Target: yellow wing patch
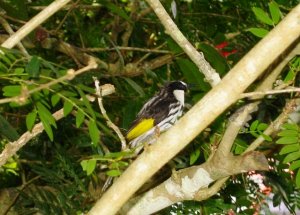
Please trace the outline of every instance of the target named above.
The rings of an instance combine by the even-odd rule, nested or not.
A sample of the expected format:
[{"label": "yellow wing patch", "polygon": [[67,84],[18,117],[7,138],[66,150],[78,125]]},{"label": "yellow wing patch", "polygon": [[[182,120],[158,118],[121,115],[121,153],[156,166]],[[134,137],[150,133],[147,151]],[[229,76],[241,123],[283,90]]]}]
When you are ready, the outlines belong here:
[{"label": "yellow wing patch", "polygon": [[148,119],[144,119],[141,121],[133,128],[127,133],[126,138],[130,141],[141,135],[149,130],[154,127],[154,119],[150,118]]}]

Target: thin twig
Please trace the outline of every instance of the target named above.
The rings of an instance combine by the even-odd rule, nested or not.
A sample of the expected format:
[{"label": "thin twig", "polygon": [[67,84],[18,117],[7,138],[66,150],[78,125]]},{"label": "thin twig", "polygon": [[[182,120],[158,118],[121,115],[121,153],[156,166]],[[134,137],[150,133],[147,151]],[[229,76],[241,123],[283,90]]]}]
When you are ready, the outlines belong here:
[{"label": "thin twig", "polygon": [[[75,7],[72,5],[66,5],[61,8],[61,10],[70,10],[71,8],[78,9],[95,10],[97,10],[103,7],[103,6],[99,4],[94,4],[93,2],[93,5],[83,5],[81,4],[75,5]],[[45,6],[31,6],[28,8],[35,10],[43,10],[47,7]]]},{"label": "thin twig", "polygon": [[83,51],[98,52],[111,51],[115,51],[116,49],[120,50],[131,51],[148,52],[153,53],[157,53],[170,54],[171,52],[172,51],[164,50],[159,50],[155,48],[156,49],[148,49],[136,47],[127,47],[117,46],[113,48],[84,48],[80,49]]},{"label": "thin twig", "polygon": [[7,208],[3,213],[3,215],[6,215],[14,205],[18,199],[21,193],[20,191],[24,190],[25,188],[33,182],[41,177],[40,175],[38,176],[37,176],[31,179],[24,184],[20,187],[19,191],[10,204]]},{"label": "thin twig", "polygon": [[86,66],[76,71],[75,71],[72,69],[68,70],[67,74],[59,78],[47,83],[43,84],[42,84],[38,87],[35,88],[31,90],[29,90],[25,87],[21,90],[21,94],[18,96],[12,97],[10,98],[0,99],[0,104],[11,102],[23,103],[26,102],[26,101],[30,95],[43,89],[45,89],[49,88],[54,85],[62,82],[66,80],[71,80],[78,75],[90,70],[93,69],[97,68],[97,65],[95,61],[91,59],[90,63]]},{"label": "thin twig", "polygon": [[300,92],[300,88],[287,88],[289,89],[273,90],[269,90],[261,92],[253,92],[245,93],[241,94],[240,99],[248,97],[258,96],[271,95],[285,93]]},{"label": "thin twig", "polygon": [[99,81],[95,76],[94,78],[95,85],[96,91],[96,95],[98,95],[98,102],[100,109],[101,112],[104,118],[106,119],[107,123],[108,126],[113,129],[118,136],[121,142],[122,151],[127,150],[126,141],[120,130],[110,119],[107,114],[102,101],[102,95],[101,88],[99,86]]},{"label": "thin twig", "polygon": [[[1,152],[0,157],[0,167],[6,163],[8,159],[12,156],[19,150],[28,142],[33,138],[42,132],[44,128],[41,121],[35,125],[31,131],[28,131],[23,134],[19,139],[13,142],[6,144],[4,150]],[[114,93],[114,89],[113,85],[107,84],[101,86],[100,87],[102,91],[102,96],[106,96],[110,94]],[[52,114],[53,118],[57,121],[63,118],[64,116],[63,109],[61,109]],[[89,100],[91,99],[91,96],[88,96]]]},{"label": "thin twig", "polygon": [[[269,126],[263,133],[263,134],[268,136],[275,133],[279,131],[281,125],[288,120],[289,116],[289,114],[293,113],[296,109],[297,103],[297,99],[292,99],[286,104],[282,112]],[[244,154],[250,151],[253,151],[258,148],[261,144],[265,142],[265,140],[261,134],[259,137],[255,139],[245,151],[243,154]]]}]

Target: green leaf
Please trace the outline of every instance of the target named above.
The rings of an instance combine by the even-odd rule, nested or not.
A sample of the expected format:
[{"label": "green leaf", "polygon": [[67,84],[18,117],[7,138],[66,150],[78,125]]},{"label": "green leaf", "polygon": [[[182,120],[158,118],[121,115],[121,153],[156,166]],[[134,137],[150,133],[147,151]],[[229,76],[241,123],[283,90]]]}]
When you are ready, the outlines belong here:
[{"label": "green leaf", "polygon": [[298,131],[299,129],[298,125],[293,123],[286,123],[282,125],[282,128],[285,129]]},{"label": "green leaf", "polygon": [[56,127],[56,122],[50,111],[40,102],[39,102],[36,104],[38,113],[40,118],[41,118],[41,117],[51,125],[53,125],[56,129],[57,125]]},{"label": "green leaf", "polygon": [[0,116],[0,134],[7,138],[10,141],[14,141],[18,139],[19,139],[19,135],[15,128],[1,115]]},{"label": "green leaf", "polygon": [[37,115],[37,111],[35,110],[33,110],[33,111],[28,114],[27,113],[26,120],[26,126],[29,131],[31,131],[35,123]]},{"label": "green leaf", "polygon": [[225,58],[217,51],[215,47],[212,46],[205,43],[201,43],[196,47],[198,48],[202,51],[205,57],[205,58],[211,65],[220,75],[224,75],[225,74],[229,71],[229,67],[227,62]]},{"label": "green leaf", "polygon": [[272,140],[272,138],[270,136],[263,133],[260,134],[264,139],[265,140],[269,142],[273,141]]},{"label": "green leaf", "polygon": [[260,8],[256,7],[253,7],[252,10],[259,21],[260,21],[268,25],[269,25],[273,26],[273,22],[272,20],[267,13]]},{"label": "green leaf", "polygon": [[235,145],[234,149],[234,153],[238,155],[244,152],[248,146],[246,142],[245,141],[238,138],[236,138],[234,142],[234,147]]},{"label": "green leaf", "polygon": [[126,20],[126,21],[131,22],[131,19],[130,18],[123,9],[112,3],[108,1],[104,0],[100,0],[100,2],[103,6],[107,8],[113,13],[121,17]]},{"label": "green leaf", "polygon": [[205,81],[204,75],[200,72],[198,68],[194,63],[187,59],[179,58],[176,61],[176,62],[179,66],[181,71],[182,71],[183,75],[187,81],[189,83],[194,84],[202,91],[206,92],[210,89],[210,85],[206,82]]},{"label": "green leaf", "polygon": [[54,138],[53,133],[51,126],[47,120],[43,117],[40,115],[39,116],[43,125],[44,129],[46,132],[50,140],[53,141]]},{"label": "green leaf", "polygon": [[278,144],[291,144],[298,143],[299,139],[298,141],[298,137],[290,136],[292,137],[284,137],[280,138],[275,142]]},{"label": "green leaf", "polygon": [[261,28],[250,28],[246,30],[252,33],[252,34],[260,38],[262,38],[266,36],[269,32],[268,30]]},{"label": "green leaf", "polygon": [[145,95],[145,94],[142,87],[132,80],[133,79],[128,78],[124,78],[125,81],[138,93],[140,97],[144,97]]},{"label": "green leaf", "polygon": [[86,171],[87,175],[88,175],[92,174],[95,169],[97,161],[93,159],[89,159],[91,160],[84,160],[80,162],[82,163],[80,163],[82,167],[83,170]]},{"label": "green leaf", "polygon": [[284,158],[283,163],[288,163],[292,161],[296,160],[300,158],[300,151],[295,151],[297,152],[293,152],[289,154]]},{"label": "green leaf", "polygon": [[96,120],[90,120],[88,124],[89,134],[91,139],[93,143],[94,144],[98,144],[100,137],[100,133],[95,121]]},{"label": "green leaf", "polygon": [[182,49],[171,37],[168,37],[166,41],[169,49],[170,50],[175,54],[178,54],[184,51]]},{"label": "green leaf", "polygon": [[25,70],[30,76],[30,77],[34,78],[38,78],[40,74],[40,61],[38,57],[37,56],[33,56],[30,60],[28,64],[26,65]]},{"label": "green leaf", "polygon": [[296,177],[295,181],[296,179],[296,185],[299,189],[300,187],[300,168],[297,173]]},{"label": "green leaf", "polygon": [[76,114],[76,127],[79,128],[84,121],[85,117],[84,113],[80,110],[78,110]]},{"label": "green leaf", "polygon": [[268,128],[268,124],[264,123],[259,123],[258,127],[257,125],[257,130],[259,131],[263,131]]},{"label": "green leaf", "polygon": [[287,83],[295,79],[297,73],[293,70],[289,70],[287,74],[284,79],[284,82]]},{"label": "green leaf", "polygon": [[8,85],[10,86],[5,86],[2,88],[3,94],[3,96],[10,97],[19,96],[21,92],[21,86],[19,85]]},{"label": "green leaf", "polygon": [[281,17],[281,13],[278,5],[275,1],[273,1],[269,3],[269,10],[274,24],[277,24],[279,21]]},{"label": "green leaf", "polygon": [[112,177],[116,177],[121,175],[121,171],[116,169],[112,169],[114,170],[110,170],[106,171],[106,173],[107,175]]},{"label": "green leaf", "polygon": [[23,72],[24,74],[25,69],[24,71],[24,68],[15,68],[14,73],[14,74],[21,75]]},{"label": "green leaf", "polygon": [[65,100],[64,103],[63,108],[64,116],[66,116],[72,111],[73,107],[73,103],[72,103],[67,100]]},{"label": "green leaf", "polygon": [[61,98],[58,94],[55,94],[51,96],[51,103],[54,108],[56,105],[57,105]]},{"label": "green leaf", "polygon": [[192,165],[196,162],[200,155],[200,151],[199,148],[195,150],[190,154],[190,165]]},{"label": "green leaf", "polygon": [[289,169],[293,171],[294,170],[300,168],[300,160],[299,160],[292,162],[292,163],[289,167]]},{"label": "green leaf", "polygon": [[11,61],[7,56],[9,55],[5,54],[7,55],[3,55],[1,58],[1,60],[2,60],[7,64],[5,65],[9,66],[13,63]]},{"label": "green leaf", "polygon": [[260,121],[256,120],[252,122],[250,126],[250,131],[256,131],[259,124],[259,122]]},{"label": "green leaf", "polygon": [[26,4],[26,1],[22,0],[9,0],[3,1],[1,0],[0,3],[0,8],[3,8],[9,16],[19,19],[24,20],[24,21],[27,20],[28,16]]},{"label": "green leaf", "polygon": [[292,136],[297,137],[299,134],[299,132],[295,130],[283,130],[276,135],[280,136],[285,137],[283,136],[291,137]]},{"label": "green leaf", "polygon": [[282,148],[279,153],[281,155],[286,154],[297,151],[300,149],[299,144],[289,144],[291,145],[287,145]]},{"label": "green leaf", "polygon": [[132,153],[129,151],[123,151],[119,152],[112,152],[105,154],[105,158],[113,158],[111,159],[118,158],[116,159],[121,158],[122,158],[122,157],[130,155]]},{"label": "green leaf", "polygon": [[90,103],[85,94],[81,89],[77,89],[78,92],[82,99],[82,100],[86,107],[88,112],[92,117],[93,118],[95,119],[96,117],[93,109]]}]

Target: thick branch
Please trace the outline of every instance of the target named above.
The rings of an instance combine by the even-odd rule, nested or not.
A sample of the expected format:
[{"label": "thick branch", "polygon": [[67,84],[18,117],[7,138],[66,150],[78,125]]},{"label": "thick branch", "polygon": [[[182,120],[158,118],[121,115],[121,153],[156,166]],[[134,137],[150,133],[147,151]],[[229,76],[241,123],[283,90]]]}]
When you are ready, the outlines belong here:
[{"label": "thick branch", "polygon": [[178,28],[171,18],[162,5],[159,0],[147,0],[148,3],[152,8],[158,17],[165,28],[167,33],[171,36],[184,51],[190,58],[198,67],[199,69],[204,75],[207,81],[213,86],[217,85],[221,80],[219,75],[210,65],[205,59],[203,54],[202,52],[198,52],[193,46],[185,37]]},{"label": "thick branch", "polygon": [[252,170],[268,170],[268,164],[267,160],[263,154],[258,152],[251,152],[242,156],[233,157],[235,156],[218,157],[218,155],[210,161],[198,166],[195,166],[184,169],[177,172],[170,178],[160,185],[153,189],[140,199],[138,203],[125,213],[129,215],[147,214],[151,214],[170,205],[180,201],[189,200],[193,200],[199,195],[198,191],[207,188],[213,181],[224,178],[224,177]]},{"label": "thick branch", "polygon": [[[280,23],[263,39],[228,73],[220,83],[216,86],[200,101],[189,111],[169,130],[160,136],[156,143],[151,146],[140,155],[103,196],[92,209],[89,214],[115,214],[119,209],[138,188],[147,180],[160,168],[182,149],[215,119],[221,113],[238,99],[240,94],[272,63],[282,53],[300,36],[300,25],[298,17],[300,16],[300,4],[286,16],[284,20]],[[114,202],[114,207],[109,206],[112,199]],[[285,37],[282,37],[282,32],[285,32]]]},{"label": "thick branch", "polygon": [[71,0],[56,0],[47,7],[28,22],[23,26],[15,33],[4,42],[1,46],[10,49],[14,47],[17,44],[26,36],[33,30],[51,16],[59,10]]}]

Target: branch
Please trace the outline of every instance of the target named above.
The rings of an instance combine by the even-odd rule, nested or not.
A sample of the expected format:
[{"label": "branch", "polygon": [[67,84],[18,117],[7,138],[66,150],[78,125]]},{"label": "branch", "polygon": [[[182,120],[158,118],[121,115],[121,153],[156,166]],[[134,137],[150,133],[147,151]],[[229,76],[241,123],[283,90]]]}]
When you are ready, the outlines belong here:
[{"label": "branch", "polygon": [[123,152],[126,148],[127,150],[126,141],[120,130],[110,119],[107,114],[102,101],[102,92],[100,87],[99,86],[99,81],[95,76],[94,78],[95,85],[96,91],[96,95],[98,95],[98,102],[100,109],[101,112],[106,121],[108,126],[113,129],[118,136],[121,142],[122,146],[122,150]]},{"label": "branch", "polygon": [[[155,144],[152,145],[137,158],[108,190],[89,212],[90,215],[99,214],[115,214],[129,198],[134,193],[138,190],[140,186],[182,149],[202,131],[219,115],[238,99],[241,93],[264,71],[280,56],[293,42],[299,38],[300,32],[300,24],[299,20],[300,12],[300,5],[298,5],[264,38],[246,55],[231,70],[223,79],[223,80],[210,91],[171,128],[160,136]],[[110,207],[112,199],[114,202],[114,207]],[[282,37],[282,32],[285,32],[285,37]]]},{"label": "branch", "polygon": [[240,99],[248,97],[259,96],[272,95],[276,94],[289,93],[296,92],[300,92],[300,88],[291,87],[291,88],[286,89],[274,90],[270,90],[258,92],[258,91],[246,93],[241,94]]},{"label": "branch", "polygon": [[[1,152],[0,157],[0,167],[6,163],[8,159],[12,156],[19,150],[28,142],[33,138],[42,132],[43,132],[44,128],[42,124],[42,122],[39,123],[38,123],[33,127],[32,131],[28,131],[23,134],[19,139],[13,142],[6,144],[4,150]],[[106,96],[110,94],[114,93],[114,89],[113,85],[106,84],[99,87],[101,88],[102,96]],[[52,115],[56,121],[57,121],[64,117],[63,109],[61,109],[52,114]]]},{"label": "branch", "polygon": [[[299,100],[300,99],[292,99],[286,104],[282,112],[269,126],[263,133],[266,135],[270,135],[274,133],[279,131],[281,125],[288,120],[290,114],[296,111],[296,107],[300,105],[296,103],[300,103]],[[254,140],[246,150],[245,153],[255,150],[258,147],[266,140],[260,135],[257,139]]]},{"label": "branch", "polygon": [[66,80],[71,80],[76,77],[76,76],[81,74],[92,69],[98,68],[97,67],[97,65],[92,59],[89,64],[86,66],[76,71],[72,70],[74,69],[69,69],[67,72],[67,74],[61,77],[47,83],[41,85],[31,90],[28,90],[26,87],[22,88],[20,95],[18,96],[2,99],[0,99],[0,104],[12,102],[21,103],[19,104],[25,103],[28,98],[30,95],[43,89],[47,89],[54,85],[62,82]]},{"label": "branch", "polygon": [[[5,30],[11,35],[13,35],[15,33],[11,27],[10,26],[8,22],[1,16],[0,17],[0,22]],[[18,44],[17,42],[17,46],[23,54],[27,57],[29,57],[30,56],[27,51],[24,47],[22,43],[20,41]]]},{"label": "branch", "polygon": [[1,45],[2,47],[10,49],[14,47],[17,44],[33,30],[51,16],[59,10],[71,0],[58,0],[54,1],[47,7],[42,11],[39,13],[29,21],[3,43]]},{"label": "branch", "polygon": [[181,32],[171,18],[162,5],[159,0],[147,0],[148,3],[152,8],[165,28],[167,33],[171,36],[184,51],[190,58],[198,67],[199,69],[204,75],[206,79],[210,84],[212,86],[216,86],[221,80],[219,75],[210,65],[205,59],[203,53],[197,51]]},{"label": "branch", "polygon": [[[180,170],[164,182],[147,193],[140,199],[137,204],[131,207],[129,211],[124,212],[129,215],[148,214],[154,213],[177,202],[188,200],[193,200],[199,196],[199,190],[207,189],[210,184],[214,181],[232,175],[253,170],[268,170],[268,164],[267,160],[263,154],[258,152],[251,152],[242,156],[236,156],[216,157],[210,161],[198,166],[191,167]],[[213,192],[219,187],[219,181],[216,187],[215,185]],[[208,193],[209,195],[213,193]]]},{"label": "branch", "polygon": [[117,46],[114,48],[81,48],[82,51],[99,52],[116,51],[116,49],[120,50],[131,51],[136,51],[143,52],[154,53],[171,54],[171,51],[167,50],[161,50],[154,48],[156,49],[151,49],[135,47],[129,47]]}]

